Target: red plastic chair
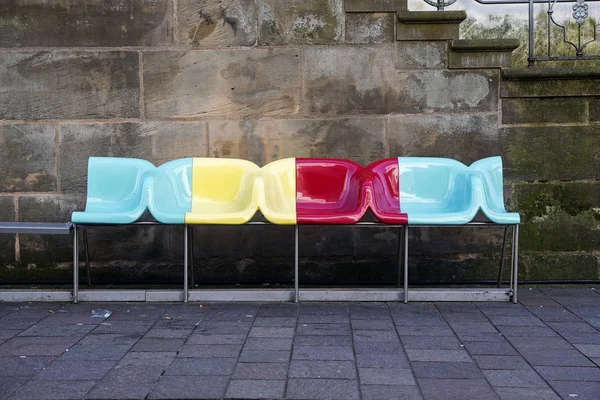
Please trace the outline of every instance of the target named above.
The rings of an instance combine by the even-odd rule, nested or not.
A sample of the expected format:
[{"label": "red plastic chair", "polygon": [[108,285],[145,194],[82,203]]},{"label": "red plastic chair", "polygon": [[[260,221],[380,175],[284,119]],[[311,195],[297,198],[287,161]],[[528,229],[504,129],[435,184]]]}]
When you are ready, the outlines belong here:
[{"label": "red plastic chair", "polygon": [[396,158],[383,160],[374,163],[365,168],[354,162],[340,159],[319,159],[297,158],[296,163],[296,185],[297,197],[296,201],[297,223],[302,224],[352,224],[358,222],[369,208],[381,222],[392,224],[407,224],[407,215],[400,212],[398,176],[398,163]]}]

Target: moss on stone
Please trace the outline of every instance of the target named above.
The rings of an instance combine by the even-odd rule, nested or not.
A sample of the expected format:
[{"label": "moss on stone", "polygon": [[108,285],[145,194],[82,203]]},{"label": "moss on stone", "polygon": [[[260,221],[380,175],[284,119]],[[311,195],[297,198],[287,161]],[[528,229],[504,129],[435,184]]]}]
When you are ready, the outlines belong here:
[{"label": "moss on stone", "polygon": [[522,253],[520,259],[520,269],[519,278],[530,280],[585,280],[598,279],[598,274],[599,260],[594,254],[574,252],[534,252],[530,253]]},{"label": "moss on stone", "polygon": [[531,126],[504,128],[503,132],[506,142],[506,158],[507,176],[512,179],[527,180],[567,180],[600,179],[600,158],[597,153],[600,148],[600,125],[589,125],[587,126]]},{"label": "moss on stone", "polygon": [[520,243],[522,250],[553,251],[594,250],[600,249],[600,183],[540,183],[536,184],[518,184],[513,187],[512,200],[516,210],[521,213],[523,224],[521,230]]}]

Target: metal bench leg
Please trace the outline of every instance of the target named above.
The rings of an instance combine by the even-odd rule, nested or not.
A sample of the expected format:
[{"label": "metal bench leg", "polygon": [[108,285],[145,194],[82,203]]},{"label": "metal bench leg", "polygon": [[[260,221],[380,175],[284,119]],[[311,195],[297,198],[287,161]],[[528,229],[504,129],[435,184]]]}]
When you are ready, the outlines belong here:
[{"label": "metal bench leg", "polygon": [[188,224],[189,228],[190,242],[189,246],[190,252],[190,282],[192,289],[195,287],[194,268],[194,235],[193,226]]},{"label": "metal bench leg", "polygon": [[73,303],[78,303],[78,284],[79,276],[78,272],[79,262],[78,235],[78,231],[76,225],[74,225],[73,234]]},{"label": "metal bench leg", "polygon": [[513,303],[518,303],[517,290],[518,292],[518,234],[519,226],[514,224],[513,231],[513,244],[512,248],[513,276],[514,274],[513,281]]},{"label": "metal bench leg", "polygon": [[87,284],[90,289],[92,287],[91,278],[91,269],[89,257],[89,251],[88,240],[87,229],[83,228],[82,230],[84,247],[85,260],[86,264],[87,276]]},{"label": "metal bench leg", "polygon": [[404,230],[403,236],[404,242],[404,303],[408,303],[408,225],[405,225]]},{"label": "metal bench leg", "polygon": [[498,283],[497,287],[500,288],[502,284],[502,279],[505,261],[505,254],[506,246],[508,235],[508,227],[505,227],[504,231],[504,235],[502,248],[501,255],[501,260],[498,278]]},{"label": "metal bench leg", "polygon": [[400,288],[401,286],[403,274],[403,253],[402,249],[404,241],[403,236],[404,232],[404,228],[400,227],[399,229],[398,227],[398,255],[397,259],[398,261],[397,284],[397,288]]},{"label": "metal bench leg", "polygon": [[299,301],[299,248],[298,250],[299,244],[299,229],[298,225],[295,225],[295,244],[294,248],[295,248],[294,271],[294,279],[295,293],[294,300],[297,304]]},{"label": "metal bench leg", "polygon": [[183,299],[184,303],[188,303],[188,257],[189,253],[188,244],[188,225],[184,225],[184,272],[183,270],[184,276],[184,288]]}]

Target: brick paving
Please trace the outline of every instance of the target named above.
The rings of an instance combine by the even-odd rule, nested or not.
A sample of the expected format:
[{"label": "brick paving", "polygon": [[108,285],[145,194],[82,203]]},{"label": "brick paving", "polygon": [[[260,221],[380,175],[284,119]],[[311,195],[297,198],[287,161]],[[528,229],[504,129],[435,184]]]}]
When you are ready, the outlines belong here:
[{"label": "brick paving", "polygon": [[[427,399],[512,399],[574,400],[600,399],[600,294],[590,287],[522,289],[520,304],[494,303],[367,303],[189,304],[91,303],[69,304],[44,303],[0,304],[0,399],[334,399]],[[113,313],[107,318],[92,318],[92,310],[107,309]]]}]

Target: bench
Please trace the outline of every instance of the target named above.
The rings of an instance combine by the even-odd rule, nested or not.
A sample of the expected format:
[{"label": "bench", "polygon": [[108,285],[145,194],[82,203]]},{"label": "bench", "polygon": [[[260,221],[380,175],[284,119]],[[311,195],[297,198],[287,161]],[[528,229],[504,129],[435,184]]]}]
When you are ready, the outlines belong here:
[{"label": "bench", "polygon": [[[443,158],[403,157],[381,160],[365,167],[348,160],[330,159],[291,158],[275,161],[261,168],[245,159],[188,158],[172,161],[157,167],[146,161],[137,159],[91,157],[88,166],[88,202],[84,212],[73,212],[72,219],[75,230],[105,225],[134,224],[148,209],[159,224],[184,226],[184,283],[183,300],[188,301],[188,259],[193,251],[189,244],[193,226],[203,224],[219,225],[266,224],[249,221],[259,209],[270,224],[295,226],[295,258],[294,301],[300,300],[298,248],[299,225],[313,224],[358,227],[399,227],[399,263],[404,271],[403,301],[408,302],[408,229],[435,226],[504,227],[499,287],[501,282],[508,228],[513,228],[511,276],[508,295],[517,302],[518,244],[519,215],[504,210],[502,164],[501,157],[487,158],[467,166],[457,161]],[[369,209],[380,222],[359,222]],[[487,222],[473,222],[479,211],[487,217]],[[440,294],[439,299],[456,300],[454,292],[449,295]],[[74,301],[77,301],[78,278],[74,281]]]}]

